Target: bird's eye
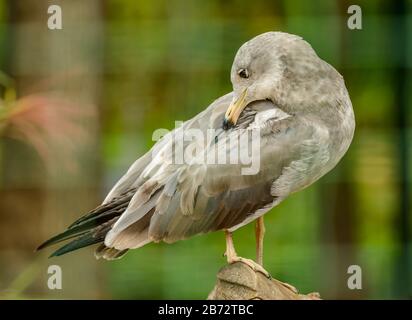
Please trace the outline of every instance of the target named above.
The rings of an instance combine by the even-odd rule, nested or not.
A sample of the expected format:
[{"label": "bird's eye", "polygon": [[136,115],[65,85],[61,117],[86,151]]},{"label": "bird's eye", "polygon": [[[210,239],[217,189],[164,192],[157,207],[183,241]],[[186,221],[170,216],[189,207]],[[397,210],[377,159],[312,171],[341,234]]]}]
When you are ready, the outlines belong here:
[{"label": "bird's eye", "polygon": [[241,68],[238,72],[238,75],[242,78],[249,78],[249,74],[247,69],[242,68],[242,70]]}]

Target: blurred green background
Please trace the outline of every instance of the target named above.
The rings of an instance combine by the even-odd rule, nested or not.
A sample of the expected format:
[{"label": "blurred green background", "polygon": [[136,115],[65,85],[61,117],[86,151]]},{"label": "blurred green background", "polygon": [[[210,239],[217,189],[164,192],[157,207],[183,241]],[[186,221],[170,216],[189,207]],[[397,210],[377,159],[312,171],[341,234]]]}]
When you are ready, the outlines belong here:
[{"label": "blurred green background", "polygon": [[[352,147],[336,169],[309,188],[291,197],[266,215],[265,264],[274,277],[292,284],[304,292],[319,291],[322,297],[335,299],[350,298],[412,298],[412,270],[410,189],[411,181],[412,1],[341,1],[319,0],[224,1],[62,0],[0,0],[0,298],[113,298],[204,299],[213,287],[217,271],[225,264],[223,233],[208,234],[170,245],[152,244],[130,252],[123,259],[113,262],[95,261],[91,247],[56,259],[47,259],[49,252],[34,253],[33,249],[42,241],[66,227],[77,217],[98,205],[111,187],[133,161],[152,146],[152,132],[159,128],[173,128],[175,120],[186,120],[198,113],[219,96],[231,91],[229,73],[234,56],[241,44],[257,34],[273,30],[298,34],[311,43],[319,56],[337,68],[344,76],[355,111],[357,126]],[[253,224],[235,232],[235,244],[239,255],[254,258],[255,245]],[[47,7],[53,4],[62,6],[63,30],[47,29]],[[50,264],[60,265],[63,271],[63,290],[49,290],[47,269]],[[347,28],[348,8],[352,3],[362,7],[362,31]],[[359,265],[362,269],[362,290],[350,290],[347,286],[349,265]]]}]

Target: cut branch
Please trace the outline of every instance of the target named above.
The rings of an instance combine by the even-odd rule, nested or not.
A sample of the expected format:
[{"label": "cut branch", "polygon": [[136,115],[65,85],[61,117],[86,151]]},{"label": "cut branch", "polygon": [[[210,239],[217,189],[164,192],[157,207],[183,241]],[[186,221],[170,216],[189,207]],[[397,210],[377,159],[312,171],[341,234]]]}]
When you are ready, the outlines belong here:
[{"label": "cut branch", "polygon": [[306,295],[295,292],[292,286],[281,282],[275,279],[270,279],[261,273],[253,271],[249,266],[241,262],[237,262],[237,263],[226,265],[218,272],[216,285],[208,297],[209,300],[296,300],[320,300],[319,293],[315,292]]}]

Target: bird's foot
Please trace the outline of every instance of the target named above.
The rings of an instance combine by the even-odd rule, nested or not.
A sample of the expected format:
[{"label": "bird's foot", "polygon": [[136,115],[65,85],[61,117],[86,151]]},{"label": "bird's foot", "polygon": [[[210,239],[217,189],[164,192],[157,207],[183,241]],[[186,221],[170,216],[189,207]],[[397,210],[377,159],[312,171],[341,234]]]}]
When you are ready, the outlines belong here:
[{"label": "bird's foot", "polygon": [[279,281],[280,280],[277,280],[279,283],[289,290],[290,290],[296,294],[300,293],[299,292],[295,287],[287,283]]},{"label": "bird's foot", "polygon": [[241,262],[245,264],[250,267],[253,271],[262,273],[264,275],[268,278],[270,279],[272,278],[268,271],[267,271],[259,264],[253,260],[237,256],[232,256],[227,258],[227,260],[229,264],[232,264],[237,262]]}]

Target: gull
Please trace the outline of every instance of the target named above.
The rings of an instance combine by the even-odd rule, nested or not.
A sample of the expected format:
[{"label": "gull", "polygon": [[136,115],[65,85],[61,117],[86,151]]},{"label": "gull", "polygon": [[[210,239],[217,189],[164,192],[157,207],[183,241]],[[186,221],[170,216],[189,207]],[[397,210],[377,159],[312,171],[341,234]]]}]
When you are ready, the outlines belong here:
[{"label": "gull", "polygon": [[[230,75],[233,91],[217,99],[203,111],[164,136],[145,154],[137,160],[111,190],[101,205],[76,221],[64,232],[44,242],[38,249],[66,240],[73,240],[51,254],[57,256],[94,244],[99,244],[95,251],[95,257],[110,260],[120,258],[130,249],[139,248],[149,243],[165,242],[170,243],[196,235],[221,230],[225,231],[226,245],[225,254],[229,263],[241,261],[255,270],[270,276],[263,266],[264,214],[284,200],[291,194],[306,188],[334,168],[349,148],[354,133],[355,123],[352,105],[342,76],[330,65],[319,57],[307,41],[296,35],[280,32],[268,32],[257,36],[242,45],[235,56]],[[256,261],[238,256],[235,250],[232,237],[234,231],[252,221],[256,222]],[[205,158],[216,160],[212,155],[215,151],[224,158],[236,154],[256,155],[258,170],[246,172],[244,164],[240,161],[205,161]],[[197,132],[189,139],[178,139],[188,132]],[[179,161],[182,152],[193,155],[184,161]],[[204,139],[211,132],[212,139]]]}]

